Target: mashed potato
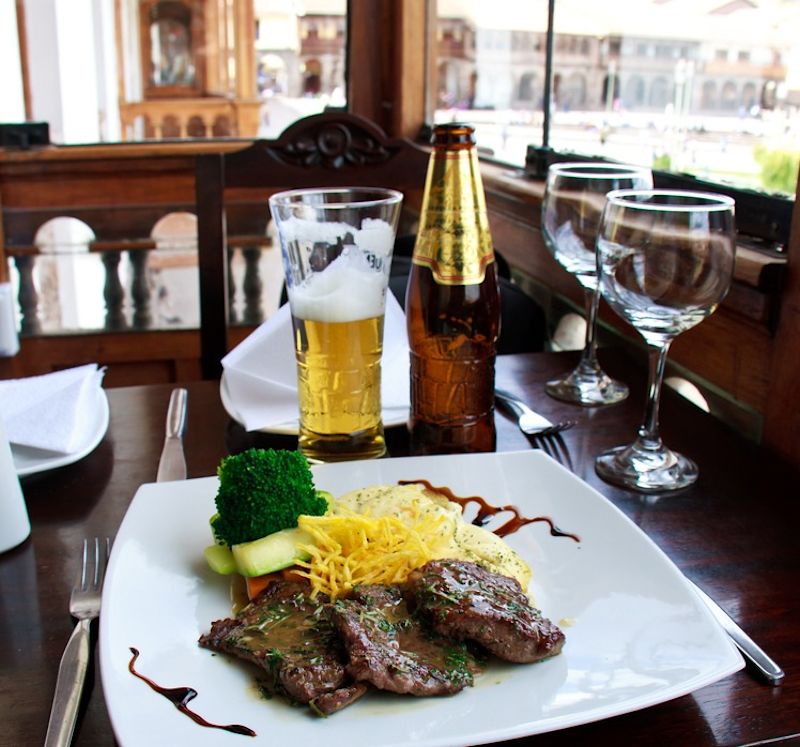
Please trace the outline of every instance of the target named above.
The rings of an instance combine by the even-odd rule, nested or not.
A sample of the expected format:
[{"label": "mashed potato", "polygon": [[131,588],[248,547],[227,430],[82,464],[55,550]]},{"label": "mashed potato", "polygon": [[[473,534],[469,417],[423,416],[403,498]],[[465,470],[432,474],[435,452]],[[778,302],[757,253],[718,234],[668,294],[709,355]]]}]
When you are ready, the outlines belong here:
[{"label": "mashed potato", "polygon": [[478,563],[492,571],[517,579],[523,589],[527,589],[531,576],[531,569],[519,555],[501,538],[487,530],[463,521],[461,507],[444,496],[427,490],[421,484],[404,485],[378,485],[354,490],[335,500],[332,511],[334,515],[360,514],[375,518],[394,517],[406,524],[423,522],[437,525],[435,542],[431,549],[433,559],[446,558],[465,560]]}]

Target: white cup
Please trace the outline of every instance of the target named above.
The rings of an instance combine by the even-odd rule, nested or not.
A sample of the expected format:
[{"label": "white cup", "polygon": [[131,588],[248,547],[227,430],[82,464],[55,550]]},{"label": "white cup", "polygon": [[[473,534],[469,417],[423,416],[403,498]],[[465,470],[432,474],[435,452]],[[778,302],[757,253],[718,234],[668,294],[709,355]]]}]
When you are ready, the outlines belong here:
[{"label": "white cup", "polygon": [[29,536],[31,528],[26,505],[21,487],[13,461],[9,442],[3,424],[0,417],[0,552],[5,552],[20,544]]},{"label": "white cup", "polygon": [[17,354],[20,347],[16,321],[14,300],[11,283],[7,282],[0,282],[0,357],[10,357]]}]

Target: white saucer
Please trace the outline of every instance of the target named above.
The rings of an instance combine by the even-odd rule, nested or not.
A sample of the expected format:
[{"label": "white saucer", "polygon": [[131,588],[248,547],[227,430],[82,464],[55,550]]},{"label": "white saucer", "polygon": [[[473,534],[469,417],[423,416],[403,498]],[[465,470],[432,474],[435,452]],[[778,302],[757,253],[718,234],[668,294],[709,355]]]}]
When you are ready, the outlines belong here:
[{"label": "white saucer", "polygon": [[98,400],[90,415],[93,419],[89,429],[90,432],[85,443],[72,453],[64,454],[36,448],[11,444],[12,455],[17,474],[21,477],[53,469],[71,464],[78,461],[86,456],[94,450],[103,438],[109,425],[109,406],[107,396],[103,389],[98,389]]},{"label": "white saucer", "polygon": [[[409,412],[408,407],[385,407],[382,411],[382,418],[384,427],[392,427],[407,424]],[[220,383],[220,395],[223,406],[229,416],[238,423],[243,424],[242,420],[233,404],[226,382],[225,372],[223,371]],[[262,432],[286,435],[298,435],[298,419],[264,427],[258,430]]]}]

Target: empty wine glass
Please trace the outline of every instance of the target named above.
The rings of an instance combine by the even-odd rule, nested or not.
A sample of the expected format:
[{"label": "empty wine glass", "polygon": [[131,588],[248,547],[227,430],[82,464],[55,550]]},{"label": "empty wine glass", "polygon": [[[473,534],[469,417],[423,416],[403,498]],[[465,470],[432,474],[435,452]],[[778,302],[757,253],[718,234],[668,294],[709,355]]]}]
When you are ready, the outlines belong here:
[{"label": "empty wine glass", "polygon": [[672,340],[680,333],[696,325],[715,310],[729,289],[735,256],[734,200],[724,196],[694,192],[659,190],[622,190],[608,194],[597,241],[600,292],[614,310],[633,325],[646,341],[649,352],[649,382],[647,403],[643,422],[633,443],[604,452],[596,460],[596,470],[602,478],[612,483],[645,492],[659,492],[687,487],[697,479],[698,469],[693,461],[665,447],[659,435],[659,401],[667,353]]},{"label": "empty wine glass", "polygon": [[546,392],[557,399],[588,406],[611,404],[622,400],[629,394],[626,384],[611,379],[601,368],[596,357],[596,323],[599,300],[597,289],[597,263],[595,249],[597,231],[606,196],[609,191],[628,188],[643,189],[652,187],[652,175],[650,169],[643,167],[603,163],[564,163],[553,165],[549,168],[542,208],[542,228],[546,245],[558,263],[577,278],[585,292],[586,328],[585,343],[580,362],[568,376],[548,382],[545,387]]}]

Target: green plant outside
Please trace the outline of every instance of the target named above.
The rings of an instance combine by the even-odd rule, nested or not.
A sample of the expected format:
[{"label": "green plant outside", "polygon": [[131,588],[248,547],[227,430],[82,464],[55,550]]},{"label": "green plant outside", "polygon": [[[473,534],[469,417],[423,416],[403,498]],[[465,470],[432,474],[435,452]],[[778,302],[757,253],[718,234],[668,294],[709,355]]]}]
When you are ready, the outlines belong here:
[{"label": "green plant outside", "polygon": [[761,168],[761,180],[764,188],[771,191],[786,193],[793,196],[796,189],[798,173],[800,166],[800,151],[771,150],[759,145],[754,152],[755,157]]},{"label": "green plant outside", "polygon": [[653,158],[652,169],[662,171],[671,171],[672,160],[671,156],[668,154],[662,154]]}]

